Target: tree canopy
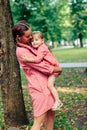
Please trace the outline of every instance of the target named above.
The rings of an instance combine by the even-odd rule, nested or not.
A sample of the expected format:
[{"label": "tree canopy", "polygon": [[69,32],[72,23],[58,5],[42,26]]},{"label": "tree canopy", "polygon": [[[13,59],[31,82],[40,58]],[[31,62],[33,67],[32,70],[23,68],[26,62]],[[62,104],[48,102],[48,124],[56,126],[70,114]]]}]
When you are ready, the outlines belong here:
[{"label": "tree canopy", "polygon": [[10,0],[11,7],[13,19],[14,19],[14,24],[21,20],[25,19],[30,25],[32,28],[32,30],[38,30],[42,31],[46,39],[46,40],[53,41],[57,41],[59,44],[62,40],[67,41],[73,41],[79,38],[81,43],[84,38],[87,38],[87,14],[87,1],[85,0],[62,0],[64,1],[58,0],[53,1],[51,0],[33,0]]}]

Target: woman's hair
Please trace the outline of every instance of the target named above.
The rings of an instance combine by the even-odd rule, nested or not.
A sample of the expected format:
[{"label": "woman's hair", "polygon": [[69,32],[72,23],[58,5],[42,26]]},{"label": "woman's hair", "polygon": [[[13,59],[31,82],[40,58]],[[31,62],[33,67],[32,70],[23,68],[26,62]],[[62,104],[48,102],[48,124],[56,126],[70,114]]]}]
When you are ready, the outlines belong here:
[{"label": "woman's hair", "polygon": [[15,25],[14,26],[12,30],[13,38],[14,36],[14,40],[16,43],[16,39],[17,35],[21,36],[25,33],[23,32],[26,31],[30,29],[30,25],[27,24],[26,21],[23,20],[21,21]]},{"label": "woman's hair", "polygon": [[42,33],[43,32],[38,31],[34,31],[33,33],[32,31],[32,39],[36,34],[39,38],[43,39],[44,37]]}]

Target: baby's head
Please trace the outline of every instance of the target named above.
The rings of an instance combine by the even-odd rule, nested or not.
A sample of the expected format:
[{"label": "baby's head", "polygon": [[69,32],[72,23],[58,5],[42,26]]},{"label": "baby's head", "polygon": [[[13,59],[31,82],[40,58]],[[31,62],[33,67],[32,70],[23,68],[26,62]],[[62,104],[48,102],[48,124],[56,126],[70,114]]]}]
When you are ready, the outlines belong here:
[{"label": "baby's head", "polygon": [[25,22],[27,21],[22,20],[24,21],[21,21],[15,25],[14,26],[12,30],[13,35],[15,42],[20,41],[18,42],[26,43],[30,41],[31,37],[31,30],[30,26]]},{"label": "baby's head", "polygon": [[40,45],[44,43],[44,38],[42,32],[38,31],[34,31],[33,33],[32,31],[32,42],[31,43],[34,48],[38,48]]}]

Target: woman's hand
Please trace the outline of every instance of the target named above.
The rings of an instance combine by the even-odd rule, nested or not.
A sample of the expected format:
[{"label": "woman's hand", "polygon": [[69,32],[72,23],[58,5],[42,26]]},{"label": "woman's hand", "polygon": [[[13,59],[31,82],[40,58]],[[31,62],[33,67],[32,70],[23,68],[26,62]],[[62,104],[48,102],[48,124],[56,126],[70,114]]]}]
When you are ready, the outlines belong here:
[{"label": "woman's hand", "polygon": [[54,69],[53,73],[54,72],[56,73],[59,72],[61,73],[62,72],[62,68],[60,66],[55,66]]}]

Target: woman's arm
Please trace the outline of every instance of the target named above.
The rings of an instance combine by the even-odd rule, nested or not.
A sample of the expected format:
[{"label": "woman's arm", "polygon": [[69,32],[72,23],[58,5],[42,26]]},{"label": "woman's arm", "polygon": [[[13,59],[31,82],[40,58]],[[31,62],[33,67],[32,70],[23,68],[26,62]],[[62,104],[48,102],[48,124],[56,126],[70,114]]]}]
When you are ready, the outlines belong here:
[{"label": "woman's arm", "polygon": [[45,52],[47,51],[42,51],[40,50],[38,54],[37,52],[37,56],[33,58],[34,57],[30,57],[22,56],[22,59],[24,62],[28,62],[31,63],[29,62],[34,63],[38,63],[42,62],[42,61],[44,58],[46,54]]},{"label": "woman's arm", "polygon": [[51,75],[54,71],[54,66],[49,65],[44,62],[42,62],[37,64],[33,63],[24,63],[28,66],[26,67],[30,66],[30,67],[39,71],[47,75]]},{"label": "woman's arm", "polygon": [[61,74],[62,70],[63,69],[59,66],[54,66],[49,64],[48,65],[46,61],[43,61],[37,64],[33,63],[25,63],[35,69],[39,70],[41,72],[46,74],[59,73]]},{"label": "woman's arm", "polygon": [[[43,62],[42,61],[48,52],[48,49],[46,45],[42,45],[38,48],[37,52],[34,52],[37,54],[36,57],[32,58],[34,57],[29,57],[23,56],[22,58],[24,62],[28,62],[37,63]],[[26,47],[27,49],[33,53],[34,49],[32,47],[25,45],[19,43],[19,45],[23,46],[21,47]]]}]

